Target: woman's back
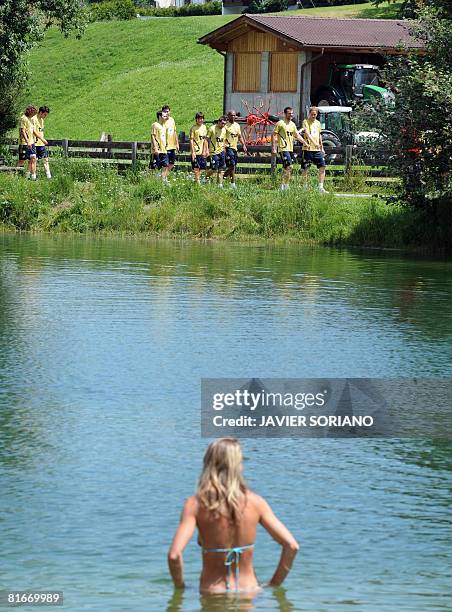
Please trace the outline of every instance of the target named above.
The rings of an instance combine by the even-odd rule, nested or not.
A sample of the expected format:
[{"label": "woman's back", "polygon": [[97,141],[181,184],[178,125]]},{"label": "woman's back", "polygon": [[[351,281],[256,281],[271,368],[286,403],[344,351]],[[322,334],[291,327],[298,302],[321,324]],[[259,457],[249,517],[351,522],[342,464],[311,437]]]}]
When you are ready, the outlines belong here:
[{"label": "woman's back", "polygon": [[258,496],[247,490],[240,503],[240,520],[234,524],[225,516],[217,517],[203,506],[194,495],[194,502],[197,506],[196,515],[196,521],[199,532],[198,542],[203,547],[203,567],[200,582],[200,590],[208,592],[230,590],[254,590],[258,588],[258,584],[253,567],[253,552],[257,525],[260,519],[259,500]]}]

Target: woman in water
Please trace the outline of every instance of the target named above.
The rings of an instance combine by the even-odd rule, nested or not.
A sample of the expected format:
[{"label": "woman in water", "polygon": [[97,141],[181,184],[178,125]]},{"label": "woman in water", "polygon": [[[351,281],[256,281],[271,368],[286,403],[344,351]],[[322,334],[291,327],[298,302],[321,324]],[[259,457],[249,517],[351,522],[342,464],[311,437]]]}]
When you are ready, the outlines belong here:
[{"label": "woman in water", "polygon": [[182,553],[197,527],[199,532],[198,541],[203,550],[203,565],[200,580],[200,593],[216,593],[228,591],[256,591],[259,587],[253,566],[253,555],[257,524],[261,524],[282,547],[281,557],[275,572],[268,585],[277,586],[281,584],[289,572],[299,547],[296,541],[289,531],[276,517],[266,501],[248,489],[242,474],[242,454],[239,442],[231,438],[221,438],[211,443],[205,453],[203,468],[196,495],[190,497],[186,500],[178,527],[168,555],[169,569],[176,588],[184,588]]}]

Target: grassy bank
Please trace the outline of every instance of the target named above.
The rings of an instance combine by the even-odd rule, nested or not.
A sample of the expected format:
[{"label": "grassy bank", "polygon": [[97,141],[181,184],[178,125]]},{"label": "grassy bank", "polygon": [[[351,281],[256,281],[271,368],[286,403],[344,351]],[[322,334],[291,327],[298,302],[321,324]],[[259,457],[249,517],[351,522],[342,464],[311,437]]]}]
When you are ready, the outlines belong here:
[{"label": "grassy bank", "polygon": [[29,182],[21,176],[0,174],[0,225],[3,229],[54,232],[97,232],[226,239],[291,239],[311,244],[353,245],[434,250],[444,242],[440,232],[418,212],[394,205],[386,205],[382,200],[370,197],[361,199],[339,198],[332,194],[322,196],[313,188],[306,192],[295,179],[288,193],[278,191],[279,178],[264,177],[258,180],[241,181],[236,191],[229,189],[220,190],[213,184],[196,186],[186,174],[174,177],[171,187],[164,187],[158,178],[132,174],[120,176],[115,172],[85,161],[61,160],[54,167],[55,177],[50,181]]},{"label": "grassy bank", "polygon": [[[29,100],[37,104],[48,104],[52,111],[46,122],[47,135],[53,138],[96,139],[103,132],[111,133],[116,140],[143,140],[149,138],[149,126],[155,111],[165,103],[171,103],[179,128],[187,131],[197,110],[203,110],[208,119],[215,119],[222,110],[223,82],[223,58],[213,50],[197,43],[199,37],[237,17],[233,16],[208,16],[204,17],[158,18],[145,21],[137,20],[126,22],[100,22],[89,25],[82,39],[65,38],[55,29],[51,29],[33,52],[30,59],[32,76],[29,89]],[[377,9],[370,3],[288,12],[310,16],[345,17],[379,17],[392,16],[393,4],[384,3]]]}]

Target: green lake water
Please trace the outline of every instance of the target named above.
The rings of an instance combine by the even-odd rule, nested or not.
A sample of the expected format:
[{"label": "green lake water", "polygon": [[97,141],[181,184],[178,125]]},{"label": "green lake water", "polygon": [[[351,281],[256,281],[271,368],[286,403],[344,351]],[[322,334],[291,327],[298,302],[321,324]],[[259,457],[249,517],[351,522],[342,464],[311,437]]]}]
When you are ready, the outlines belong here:
[{"label": "green lake water", "polygon": [[[331,612],[370,612],[437,611],[450,609],[450,527],[449,523],[451,444],[426,440],[344,440],[244,439],[245,473],[252,488],[265,497],[301,543],[300,554],[283,589],[265,590],[253,600],[200,598],[197,589],[201,557],[195,538],[184,554],[188,589],[174,595],[166,566],[166,554],[185,498],[194,491],[207,441],[200,437],[200,378],[205,377],[451,377],[452,264],[438,260],[405,257],[396,253],[318,248],[97,238],[0,235],[0,589],[64,591],[64,610],[140,611],[257,610]],[[259,580],[269,580],[278,560],[279,548],[261,529],[256,542],[255,565]]]}]

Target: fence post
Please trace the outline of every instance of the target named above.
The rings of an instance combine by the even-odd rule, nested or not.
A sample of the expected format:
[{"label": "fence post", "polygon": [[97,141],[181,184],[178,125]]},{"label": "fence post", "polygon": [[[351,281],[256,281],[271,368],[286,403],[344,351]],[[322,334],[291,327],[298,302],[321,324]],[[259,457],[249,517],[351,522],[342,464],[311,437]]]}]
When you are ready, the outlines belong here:
[{"label": "fence post", "polygon": [[275,153],[272,152],[271,157],[271,174],[274,174],[276,170],[277,163],[276,162],[277,158]]},{"label": "fence post", "polygon": [[68,157],[68,139],[63,139],[62,142],[63,153],[64,157]]},{"label": "fence post", "polygon": [[135,166],[137,161],[137,142],[135,141],[133,142],[132,143],[132,155],[131,159],[132,163],[132,166]]},{"label": "fence post", "polygon": [[350,173],[352,169],[353,153],[353,145],[346,145],[345,150],[345,165],[344,174],[346,175]]}]

